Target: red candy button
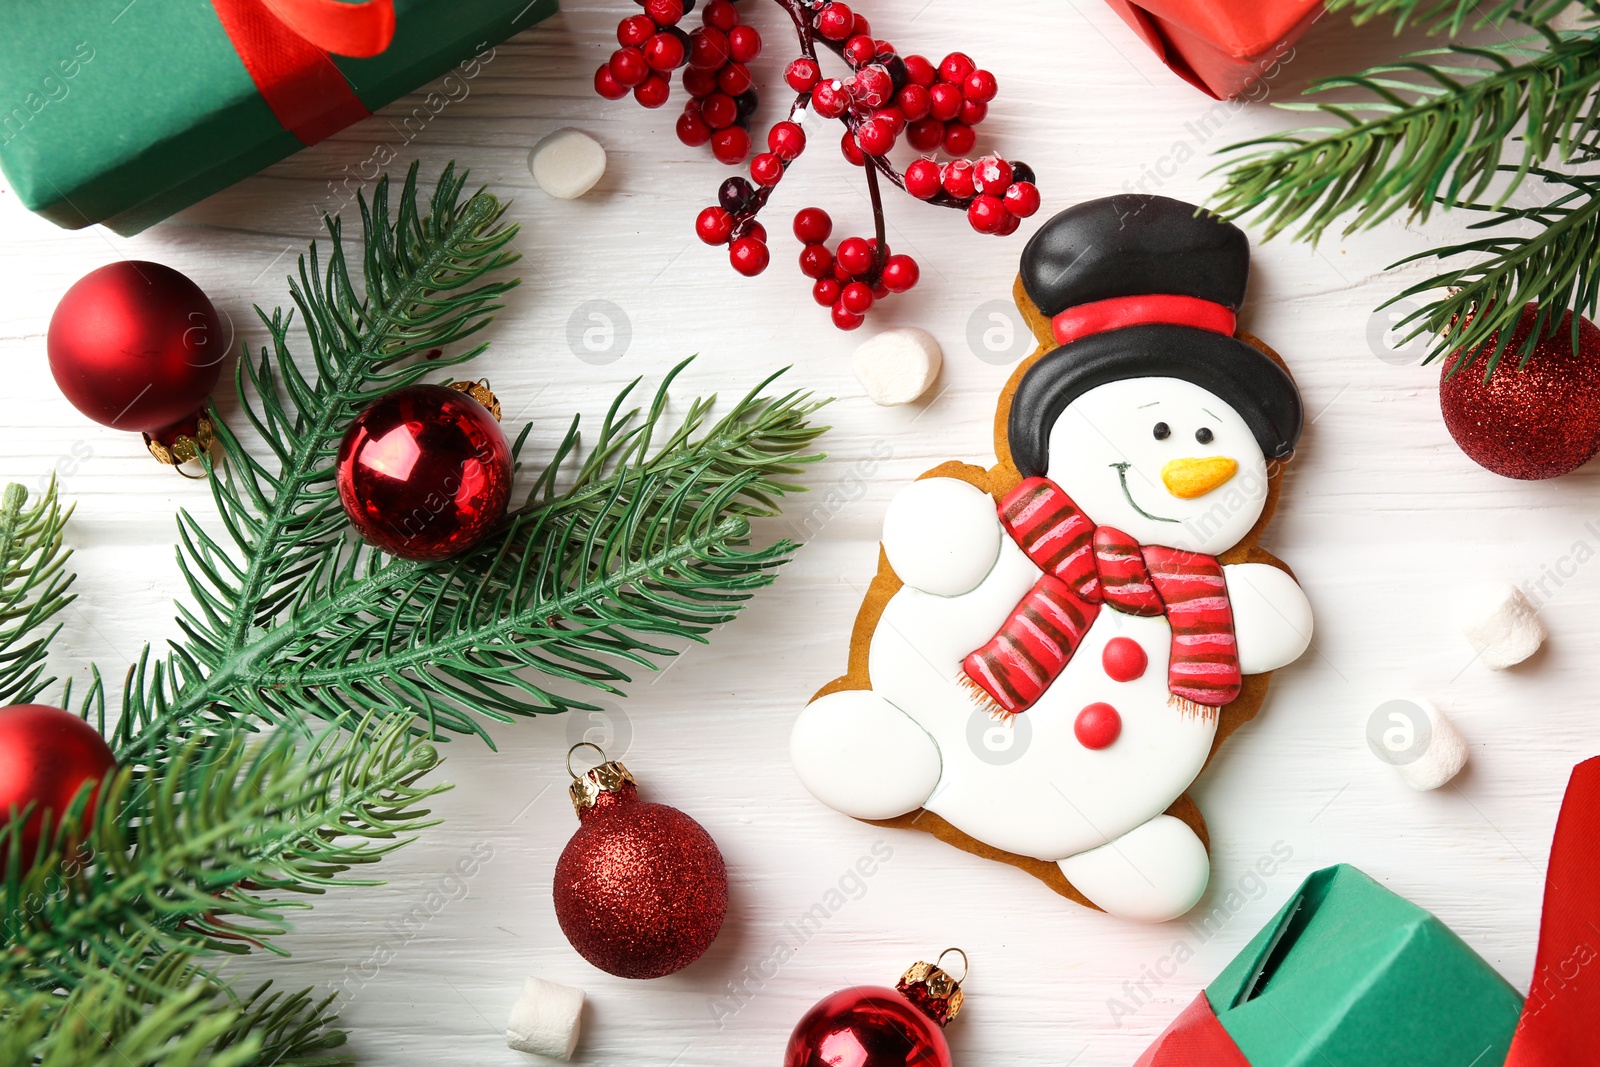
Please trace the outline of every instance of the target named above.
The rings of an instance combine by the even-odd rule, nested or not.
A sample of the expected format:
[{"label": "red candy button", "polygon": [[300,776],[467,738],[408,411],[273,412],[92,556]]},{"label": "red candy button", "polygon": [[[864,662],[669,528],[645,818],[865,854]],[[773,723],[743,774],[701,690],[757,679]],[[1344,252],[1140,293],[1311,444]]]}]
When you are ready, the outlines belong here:
[{"label": "red candy button", "polygon": [[1148,657],[1144,649],[1133,639],[1119,636],[1109,640],[1104,649],[1102,659],[1104,669],[1109,677],[1118,682],[1128,682],[1139,678],[1144,674],[1148,664]]},{"label": "red candy button", "polygon": [[1114,707],[1107,703],[1098,702],[1087,705],[1077,716],[1074,727],[1075,736],[1085,747],[1094,750],[1106,748],[1116,741],[1121,731],[1121,717]]}]

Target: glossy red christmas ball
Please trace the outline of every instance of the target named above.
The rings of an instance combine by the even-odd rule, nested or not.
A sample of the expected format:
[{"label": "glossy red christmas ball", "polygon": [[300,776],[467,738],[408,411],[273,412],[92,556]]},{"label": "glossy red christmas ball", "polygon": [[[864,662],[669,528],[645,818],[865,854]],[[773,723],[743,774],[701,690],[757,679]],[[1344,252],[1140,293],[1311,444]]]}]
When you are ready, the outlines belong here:
[{"label": "glossy red christmas ball", "polygon": [[[25,863],[31,863],[49,812],[50,826],[55,827],[84,783],[97,782],[116,766],[113,754],[99,733],[84,720],[60,708],[30,704],[0,708],[0,822],[5,822],[31,804],[35,805],[24,826],[20,850]],[[92,797],[85,812],[92,817],[94,801]],[[5,869],[6,857],[0,855],[0,870]]]},{"label": "glossy red christmas ball", "polygon": [[1439,401],[1447,429],[1466,455],[1484,468],[1506,477],[1526,480],[1549,479],[1583,466],[1600,448],[1600,397],[1593,385],[1594,370],[1600,363],[1600,329],[1586,319],[1579,320],[1578,349],[1572,349],[1572,312],[1563,315],[1552,337],[1539,343],[1526,366],[1519,369],[1516,350],[1533,330],[1538,306],[1531,303],[1524,308],[1508,347],[1492,375],[1485,381],[1487,350],[1455,374],[1450,373],[1465,356],[1456,352],[1444,361]]},{"label": "glossy red christmas ball", "polygon": [[217,383],[230,341],[212,304],[196,284],[173,268],[146,261],[121,261],[92,271],[70,287],[55,309],[48,331],[47,345],[51,371],[63,395],[85,416],[116,429],[156,432],[198,412]]},{"label": "glossy red christmas ball", "polygon": [[336,471],[339,496],[351,521],[363,538],[380,549],[411,560],[436,560],[456,555],[479,543],[504,516],[513,478],[510,446],[494,415],[481,402],[454,388],[435,385],[414,385],[389,393],[365,408],[346,431],[339,451]]},{"label": "glossy red christmas ball", "polygon": [[895,987],[859,986],[839,991],[820,1001],[804,1015],[792,1033],[786,1049],[783,1067],[952,1067],[952,1058],[942,1028],[959,1014],[964,998],[959,981],[943,970],[939,963],[951,953],[966,957],[959,949],[949,949],[934,963],[918,962],[906,971]]},{"label": "glossy red christmas ball", "polygon": [[619,977],[647,979],[675,973],[701,957],[718,934],[727,912],[728,886],[724,861],[713,839],[695,820],[673,807],[639,800],[634,780],[620,764],[607,762],[576,779],[571,791],[581,824],[557,862],[552,893],[557,920],[570,943],[590,964]]}]

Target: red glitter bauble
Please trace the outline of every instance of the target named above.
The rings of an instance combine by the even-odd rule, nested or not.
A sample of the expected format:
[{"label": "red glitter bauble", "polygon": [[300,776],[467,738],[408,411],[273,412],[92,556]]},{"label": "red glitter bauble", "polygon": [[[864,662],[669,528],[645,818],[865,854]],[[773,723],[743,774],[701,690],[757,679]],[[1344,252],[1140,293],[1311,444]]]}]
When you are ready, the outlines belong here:
[{"label": "red glitter bauble", "polygon": [[199,412],[215,386],[230,343],[213,305],[197,285],[176,270],[154,262],[125,261],[98,268],[75,283],[60,300],[49,325],[47,347],[51,371],[64,396],[85,416],[113,428],[155,433]]},{"label": "red glitter bauble", "polygon": [[782,1067],[951,1067],[953,1060],[942,1028],[959,1012],[963,998],[958,982],[936,965],[920,962],[908,970],[895,987],[859,986],[838,991],[815,1004],[796,1025],[787,1046]]},{"label": "red glitter bauble", "polygon": [[728,885],[724,861],[712,837],[693,819],[673,807],[639,800],[635,783],[619,763],[605,763],[577,779],[571,789],[581,824],[557,861],[553,891],[555,912],[563,933],[579,954],[599,969],[623,978],[650,979],[677,972],[700,957],[716,937],[727,913]]},{"label": "red glitter bauble", "polygon": [[1538,305],[1530,303],[1524,308],[1502,360],[1485,382],[1486,350],[1479,350],[1475,361],[1452,375],[1450,370],[1465,357],[1460,351],[1446,359],[1440,386],[1440,403],[1446,426],[1464,453],[1479,465],[1508,478],[1533,480],[1554,478],[1584,465],[1600,448],[1600,390],[1595,389],[1594,376],[1600,368],[1600,329],[1586,319],[1579,319],[1578,351],[1571,344],[1572,313],[1567,311],[1553,335],[1538,344],[1525,367],[1519,368],[1516,350],[1533,330]]},{"label": "red glitter bauble", "polygon": [[[59,708],[30,704],[0,708],[0,823],[33,804],[21,836],[21,856],[31,864],[48,811],[52,828],[86,782],[97,782],[116,766],[114,756],[100,734],[83,719]],[[85,811],[92,818],[94,798]],[[0,855],[0,871],[8,859]]]},{"label": "red glitter bauble", "polygon": [[[385,395],[360,413],[344,435],[337,461],[337,487],[346,513],[363,538],[384,551],[411,560],[436,560],[456,555],[478,544],[504,516],[513,476],[510,446],[494,414],[477,400],[453,387],[416,384]],[[493,395],[480,391],[492,405]]]}]

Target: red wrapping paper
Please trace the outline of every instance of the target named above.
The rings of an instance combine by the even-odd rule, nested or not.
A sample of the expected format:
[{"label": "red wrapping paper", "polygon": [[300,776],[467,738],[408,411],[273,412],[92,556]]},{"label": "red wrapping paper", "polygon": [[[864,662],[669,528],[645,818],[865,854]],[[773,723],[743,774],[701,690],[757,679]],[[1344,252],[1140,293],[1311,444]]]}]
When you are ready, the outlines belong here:
[{"label": "red wrapping paper", "polygon": [[1223,100],[1240,95],[1284,58],[1298,38],[1323,14],[1322,0],[1106,0],[1110,5],[1174,72],[1209,95]]}]

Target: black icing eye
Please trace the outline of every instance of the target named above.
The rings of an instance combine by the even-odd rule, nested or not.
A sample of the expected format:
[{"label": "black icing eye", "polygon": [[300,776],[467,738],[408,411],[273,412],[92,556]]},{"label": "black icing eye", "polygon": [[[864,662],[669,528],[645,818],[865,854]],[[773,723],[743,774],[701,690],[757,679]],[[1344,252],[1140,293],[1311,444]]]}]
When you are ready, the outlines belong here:
[{"label": "black icing eye", "polygon": [[1212,442],[1214,438],[1213,431],[1206,427],[1201,427],[1196,432],[1195,437],[1198,442],[1202,444],[1208,444]]},{"label": "black icing eye", "polygon": [[1171,428],[1164,422],[1157,422],[1153,428],[1153,435],[1156,440],[1165,440],[1171,435]]}]

